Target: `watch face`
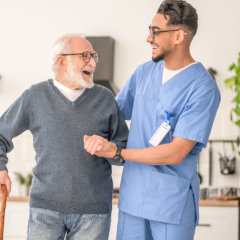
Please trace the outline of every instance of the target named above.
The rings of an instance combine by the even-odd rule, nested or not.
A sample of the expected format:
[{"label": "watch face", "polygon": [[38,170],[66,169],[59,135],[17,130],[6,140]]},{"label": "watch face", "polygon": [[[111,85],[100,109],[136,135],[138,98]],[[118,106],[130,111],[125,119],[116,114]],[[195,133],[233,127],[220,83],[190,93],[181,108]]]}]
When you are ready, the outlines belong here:
[{"label": "watch face", "polygon": [[121,163],[121,162],[125,161],[119,156],[115,156],[114,159],[115,160]]}]

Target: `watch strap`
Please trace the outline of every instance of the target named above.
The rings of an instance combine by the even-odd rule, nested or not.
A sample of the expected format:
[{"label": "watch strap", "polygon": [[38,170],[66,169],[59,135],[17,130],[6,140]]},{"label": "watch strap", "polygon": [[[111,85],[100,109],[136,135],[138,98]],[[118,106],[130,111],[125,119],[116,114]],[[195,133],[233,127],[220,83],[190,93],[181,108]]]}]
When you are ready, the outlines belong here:
[{"label": "watch strap", "polygon": [[116,156],[121,157],[121,151],[122,149],[118,147],[116,153],[115,157]]}]

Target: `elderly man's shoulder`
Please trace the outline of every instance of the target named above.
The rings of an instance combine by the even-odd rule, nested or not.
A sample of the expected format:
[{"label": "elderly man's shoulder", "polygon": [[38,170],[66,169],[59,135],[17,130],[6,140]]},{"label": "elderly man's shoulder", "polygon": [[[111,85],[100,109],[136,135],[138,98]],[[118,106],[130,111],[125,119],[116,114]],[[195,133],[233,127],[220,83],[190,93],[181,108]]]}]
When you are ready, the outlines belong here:
[{"label": "elderly man's shoulder", "polygon": [[43,90],[49,87],[49,80],[45,81],[44,81],[34,84],[33,84],[27,89],[25,90],[28,92],[34,92],[38,91],[42,89]]},{"label": "elderly man's shoulder", "polygon": [[49,87],[51,87],[50,81],[52,80],[45,80],[47,81],[43,81],[32,85],[27,89],[25,90],[23,94],[24,96],[29,98],[30,96],[30,98],[35,97],[40,94],[45,92],[45,94],[47,90],[48,92]]},{"label": "elderly man's shoulder", "polygon": [[103,86],[98,84],[94,84],[94,88],[93,86],[94,91],[96,91],[96,93],[104,95],[106,97],[110,98],[114,98],[114,96],[111,90]]}]

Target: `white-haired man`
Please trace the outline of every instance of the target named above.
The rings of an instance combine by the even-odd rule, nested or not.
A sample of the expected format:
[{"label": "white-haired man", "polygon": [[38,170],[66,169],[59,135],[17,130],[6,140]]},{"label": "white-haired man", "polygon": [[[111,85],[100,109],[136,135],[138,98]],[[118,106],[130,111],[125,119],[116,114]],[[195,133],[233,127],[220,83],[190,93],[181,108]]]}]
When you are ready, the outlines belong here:
[{"label": "white-haired man", "polygon": [[55,74],[55,78],[35,85],[25,91],[9,108],[0,119],[0,184],[6,184],[9,194],[11,189],[11,182],[9,178],[6,165],[8,160],[6,154],[13,149],[12,139],[26,130],[30,130],[33,135],[34,145],[36,153],[36,165],[33,171],[34,176],[30,194],[30,213],[28,227],[28,240],[42,240],[67,239],[76,240],[85,239],[89,240],[96,239],[108,239],[111,215],[112,188],[111,169],[111,164],[122,165],[115,159],[106,159],[93,156],[86,152],[83,147],[83,135],[97,134],[112,141],[120,147],[124,147],[126,143],[128,132],[125,122],[120,114],[112,93],[105,88],[93,83],[93,73],[98,61],[98,55],[93,49],[90,43],[80,35],[64,35],[57,40],[52,50],[52,69]]}]

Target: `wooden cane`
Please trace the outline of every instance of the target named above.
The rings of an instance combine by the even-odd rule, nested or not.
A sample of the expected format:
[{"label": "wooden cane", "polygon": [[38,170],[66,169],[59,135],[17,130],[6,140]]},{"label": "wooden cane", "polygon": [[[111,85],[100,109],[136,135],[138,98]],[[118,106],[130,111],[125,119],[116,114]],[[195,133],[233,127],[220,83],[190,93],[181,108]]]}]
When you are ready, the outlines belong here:
[{"label": "wooden cane", "polygon": [[0,240],[3,240],[4,224],[5,211],[6,205],[7,193],[7,189],[5,184],[1,184],[2,194],[1,201],[1,205],[0,220]]}]

